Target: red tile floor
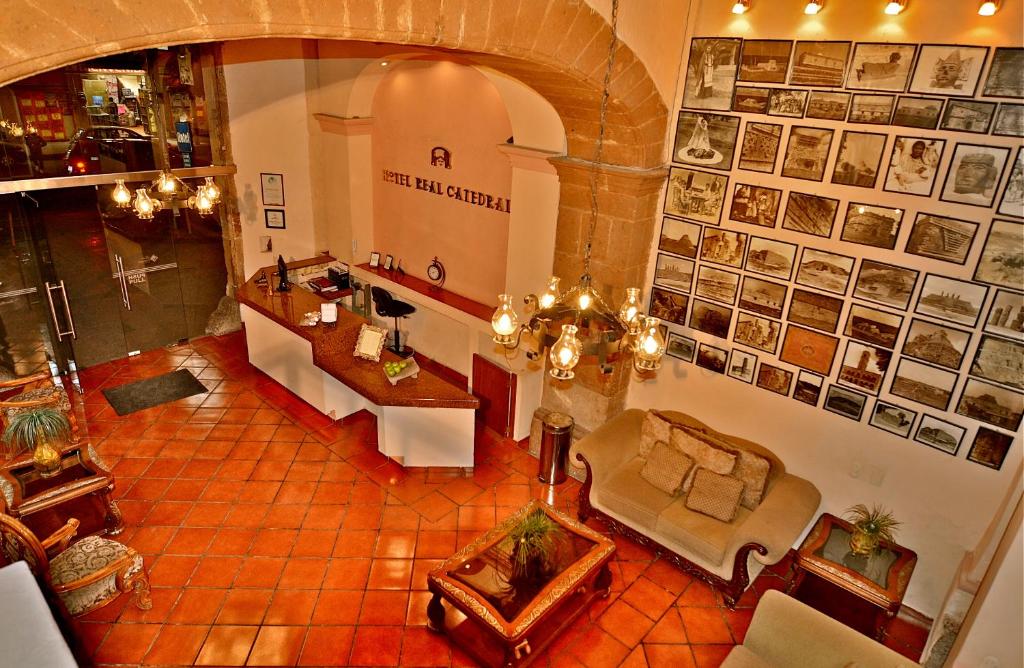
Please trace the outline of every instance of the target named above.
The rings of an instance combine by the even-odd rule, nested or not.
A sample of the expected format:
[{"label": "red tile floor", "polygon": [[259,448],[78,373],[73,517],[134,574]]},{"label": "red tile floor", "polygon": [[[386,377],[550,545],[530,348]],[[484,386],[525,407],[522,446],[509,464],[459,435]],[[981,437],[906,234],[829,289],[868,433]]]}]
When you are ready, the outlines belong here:
[{"label": "red tile floor", "polygon": [[[403,469],[376,452],[373,417],[361,414],[335,424],[247,363],[244,335],[209,338],[88,369],[81,374],[87,435],[117,476],[117,497],[128,527],[119,538],[143,554],[151,575],[154,608],[144,613],[131,605],[128,596],[75,622],[75,630],[98,665],[245,665],[472,666],[472,660],[426,629],[426,573],[443,558],[547,489],[536,481],[536,462],[518,444],[479,434],[472,477],[447,469]],[[762,573],[735,612],[724,608],[717,593],[627,540],[617,539],[612,596],[595,604],[535,663],[541,666],[715,666],[744,635],[761,592],[784,585],[785,566]],[[183,367],[191,369],[211,391],[120,418],[99,390]],[[920,652],[925,631],[898,623],[889,642],[910,656]],[[578,484],[571,480],[554,490],[555,505],[574,514]]]}]

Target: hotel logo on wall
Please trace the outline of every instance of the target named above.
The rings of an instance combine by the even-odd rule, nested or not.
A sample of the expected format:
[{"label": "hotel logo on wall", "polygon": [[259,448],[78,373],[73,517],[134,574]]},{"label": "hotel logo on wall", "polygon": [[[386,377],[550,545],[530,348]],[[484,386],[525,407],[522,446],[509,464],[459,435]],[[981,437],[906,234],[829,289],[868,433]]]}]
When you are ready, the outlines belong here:
[{"label": "hotel logo on wall", "polygon": [[[494,195],[452,184],[446,184],[440,181],[385,169],[381,173],[384,182],[442,196],[471,205],[483,207],[499,212],[510,213],[511,202],[509,198]],[[450,169],[450,152],[443,147],[434,147],[431,151],[431,165]]]},{"label": "hotel logo on wall", "polygon": [[441,146],[436,146],[431,151],[431,157],[430,162],[431,166],[440,167],[451,170],[451,154],[449,150]]}]

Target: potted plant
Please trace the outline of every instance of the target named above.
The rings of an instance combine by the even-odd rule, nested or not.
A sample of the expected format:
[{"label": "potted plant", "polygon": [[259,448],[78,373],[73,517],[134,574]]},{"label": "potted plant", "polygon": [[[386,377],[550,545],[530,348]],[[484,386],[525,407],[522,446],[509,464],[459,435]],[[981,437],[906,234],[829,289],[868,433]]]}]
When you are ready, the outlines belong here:
[{"label": "potted plant", "polygon": [[876,550],[881,541],[894,542],[895,528],[900,525],[890,512],[878,506],[873,506],[870,510],[863,504],[858,504],[846,510],[845,518],[854,526],[850,539],[850,550],[852,554],[860,556],[867,555]]},{"label": "potted plant", "polygon": [[33,451],[33,464],[42,477],[50,477],[59,473],[61,469],[61,453],[52,443],[65,441],[70,435],[70,424],[66,416],[56,408],[43,406],[23,410],[10,417],[2,437],[5,442],[11,446],[15,454],[28,450]]},{"label": "potted plant", "polygon": [[566,537],[562,527],[548,516],[542,509],[536,508],[511,529],[506,539],[506,547],[510,550],[512,570],[509,582],[515,585],[541,585],[549,579],[556,565],[555,558]]}]

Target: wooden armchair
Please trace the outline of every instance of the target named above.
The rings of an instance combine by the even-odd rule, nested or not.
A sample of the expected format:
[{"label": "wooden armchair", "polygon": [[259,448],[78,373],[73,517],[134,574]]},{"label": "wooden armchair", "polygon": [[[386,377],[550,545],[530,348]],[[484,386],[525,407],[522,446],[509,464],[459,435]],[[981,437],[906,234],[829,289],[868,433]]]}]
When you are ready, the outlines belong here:
[{"label": "wooden armchair", "polygon": [[[48,371],[42,371],[32,375],[7,381],[0,381],[0,396],[17,389],[21,392],[0,399],[0,421],[5,427],[9,418],[24,410],[41,406],[50,406],[56,408],[65,414],[71,426],[71,444],[77,444],[80,440],[79,427],[67,393],[64,389],[56,384]],[[5,452],[8,457],[19,454],[15,452]]]},{"label": "wooden armchair", "polygon": [[79,521],[73,518],[42,542],[22,523],[0,512],[0,557],[12,562],[26,561],[45,592],[54,594],[69,616],[79,616],[104,606],[114,600],[122,593],[133,591],[136,606],[146,611],[152,607],[148,577],[141,556],[134,550],[118,542],[95,536],[90,536],[69,545],[78,530]]}]

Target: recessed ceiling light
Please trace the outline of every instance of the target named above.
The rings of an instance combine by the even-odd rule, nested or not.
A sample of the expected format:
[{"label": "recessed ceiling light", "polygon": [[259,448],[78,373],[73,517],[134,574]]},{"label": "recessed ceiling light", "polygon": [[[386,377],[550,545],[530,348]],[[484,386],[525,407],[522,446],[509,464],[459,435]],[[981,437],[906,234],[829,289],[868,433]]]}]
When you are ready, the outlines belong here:
[{"label": "recessed ceiling light", "polygon": [[750,4],[750,0],[735,0],[732,10],[732,13],[739,15],[746,13],[749,9]]},{"label": "recessed ceiling light", "polygon": [[815,15],[819,13],[823,7],[824,3],[824,0],[811,0],[805,5],[804,13],[808,15]]},{"label": "recessed ceiling light", "polygon": [[380,64],[382,67],[386,67],[389,65],[389,61],[385,60],[384,60],[380,62]]},{"label": "recessed ceiling light", "polygon": [[907,0],[889,0],[883,12],[888,15],[898,15],[905,10],[907,4]]},{"label": "recessed ceiling light", "polygon": [[978,14],[982,16],[992,16],[998,11],[1000,4],[1000,0],[985,0],[979,5]]}]

